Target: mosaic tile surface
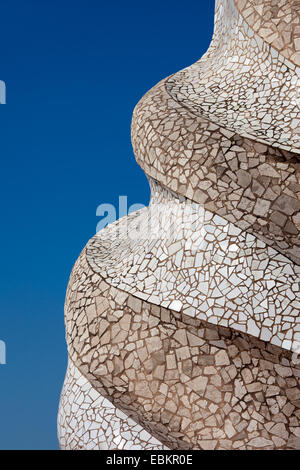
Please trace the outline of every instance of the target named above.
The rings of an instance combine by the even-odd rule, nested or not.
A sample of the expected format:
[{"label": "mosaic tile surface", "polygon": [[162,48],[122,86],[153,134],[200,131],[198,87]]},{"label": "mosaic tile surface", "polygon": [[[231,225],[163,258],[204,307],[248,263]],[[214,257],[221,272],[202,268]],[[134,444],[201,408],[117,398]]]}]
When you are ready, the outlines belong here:
[{"label": "mosaic tile surface", "polygon": [[171,77],[167,83],[167,91],[179,102],[195,113],[205,117],[218,124],[236,131],[241,135],[300,154],[300,132],[298,116],[299,108],[299,87],[300,71],[299,67],[288,61],[249,27],[237,9],[233,0],[216,0],[216,21],[215,34],[210,48],[200,61]]},{"label": "mosaic tile surface", "polygon": [[235,3],[241,14],[252,29],[268,43],[276,49],[286,58],[300,67],[300,4],[299,0],[271,0],[267,1],[261,0],[235,0]]},{"label": "mosaic tile surface", "polygon": [[300,267],[281,255],[249,233],[243,231],[219,216],[205,210],[202,206],[170,192],[151,180],[152,200],[149,208],[122,219],[97,235],[87,244],[87,258],[94,271],[99,273],[108,283],[148,302],[178,311],[190,316],[245,332],[266,341],[289,350],[300,350],[300,292],[299,283]]},{"label": "mosaic tile surface", "polygon": [[243,138],[234,132],[219,127],[209,121],[194,115],[171,98],[165,89],[164,81],[147,93],[135,109],[132,127],[132,140],[137,161],[146,173],[173,191],[203,205],[207,209],[223,217],[244,230],[249,231],[300,265],[300,161],[297,155]]},{"label": "mosaic tile surface", "polygon": [[174,449],[215,450],[300,449],[300,121],[299,0],[217,0],[214,37],[207,53],[195,64],[162,81],[148,92],[135,107],[132,124],[132,142],[137,161],[149,178],[151,201],[149,206],[110,225],[91,239],[75,264],[70,278],[65,305],[65,318],[69,365],[61,397],[58,420],[58,432],[61,449]]},{"label": "mosaic tile surface", "polygon": [[58,418],[58,431],[61,449],[78,450],[82,449],[93,450],[169,450],[164,446],[141,427],[119,410],[108,400],[100,395],[74,365],[71,361],[69,363],[60,404]]},{"label": "mosaic tile surface", "polygon": [[71,277],[66,300],[66,327],[70,358],[96,391],[111,402],[161,443],[172,449],[287,449],[300,448],[300,365],[295,363],[294,355],[290,352],[229,328],[219,327],[139,299],[130,294],[111,286],[90,267],[85,248],[76,264]]}]

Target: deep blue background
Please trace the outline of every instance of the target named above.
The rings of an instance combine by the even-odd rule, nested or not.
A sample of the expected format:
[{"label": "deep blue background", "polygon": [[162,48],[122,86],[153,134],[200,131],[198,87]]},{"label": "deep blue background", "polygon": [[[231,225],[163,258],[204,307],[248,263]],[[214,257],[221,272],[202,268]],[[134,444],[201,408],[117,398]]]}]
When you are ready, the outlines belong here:
[{"label": "deep blue background", "polygon": [[103,202],[117,204],[119,195],[128,195],[129,204],[149,202],[149,189],[145,176],[135,162],[130,141],[130,124],[133,108],[143,94],[161,79],[196,61],[207,49],[212,35],[214,2],[161,0],[142,1],[58,0],[11,0],[1,3],[0,43],[1,47],[0,78],[7,84],[7,105],[0,105],[1,153],[0,187],[1,207],[0,338],[7,343],[7,365],[0,365],[0,449],[57,449],[56,416],[59,397],[66,367],[66,348],[64,336],[63,305],[68,278],[74,262],[87,241],[96,231],[96,207]]}]

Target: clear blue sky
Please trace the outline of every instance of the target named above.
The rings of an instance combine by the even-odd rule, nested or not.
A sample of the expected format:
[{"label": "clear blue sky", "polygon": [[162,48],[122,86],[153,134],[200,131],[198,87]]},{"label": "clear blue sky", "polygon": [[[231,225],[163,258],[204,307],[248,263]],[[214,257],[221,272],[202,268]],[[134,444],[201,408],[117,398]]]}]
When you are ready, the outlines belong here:
[{"label": "clear blue sky", "polygon": [[182,2],[171,0],[134,1],[66,0],[11,0],[1,4],[0,42],[1,46],[0,79],[7,83],[7,105],[0,105],[1,159],[0,183],[1,205],[0,339],[7,344],[7,365],[0,365],[0,449],[54,449],[58,447],[56,433],[56,413],[67,361],[64,335],[63,308],[66,287],[72,266],[88,239],[94,235],[97,222],[96,207],[103,202],[117,204],[119,195],[127,195],[129,203],[149,203],[148,183],[142,171],[135,162],[130,141],[130,125],[133,108],[145,92],[163,78],[195,62],[207,49],[212,35],[214,1],[188,0]]}]

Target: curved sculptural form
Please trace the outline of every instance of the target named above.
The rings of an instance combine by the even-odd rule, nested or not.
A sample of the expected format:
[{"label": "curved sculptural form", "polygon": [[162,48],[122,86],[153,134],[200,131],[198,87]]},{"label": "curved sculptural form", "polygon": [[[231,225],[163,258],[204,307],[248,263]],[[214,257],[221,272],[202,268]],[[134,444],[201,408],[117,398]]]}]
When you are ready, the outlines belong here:
[{"label": "curved sculptural form", "polygon": [[209,50],[199,62],[161,82],[146,94],[135,109],[132,126],[132,140],[137,161],[149,178],[152,195],[149,207],[132,214],[107,227],[90,240],[74,266],[67,292],[65,312],[69,365],[60,403],[58,425],[61,449],[300,449],[300,143],[300,0],[217,0],[214,36]]}]

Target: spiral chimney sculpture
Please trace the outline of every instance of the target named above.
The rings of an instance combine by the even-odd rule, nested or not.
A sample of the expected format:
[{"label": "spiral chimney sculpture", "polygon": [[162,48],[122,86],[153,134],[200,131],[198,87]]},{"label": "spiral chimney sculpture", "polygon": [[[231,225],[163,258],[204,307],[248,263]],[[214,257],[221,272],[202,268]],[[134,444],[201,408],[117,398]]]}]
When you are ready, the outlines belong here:
[{"label": "spiral chimney sculpture", "polygon": [[147,93],[135,108],[132,125],[132,141],[137,162],[148,176],[151,189],[150,206],[109,225],[90,240],[74,266],[66,295],[65,317],[69,364],[60,402],[58,422],[61,449],[238,449],[300,449],[300,120],[300,0],[216,0],[215,31],[210,48],[198,62],[162,81]]}]

